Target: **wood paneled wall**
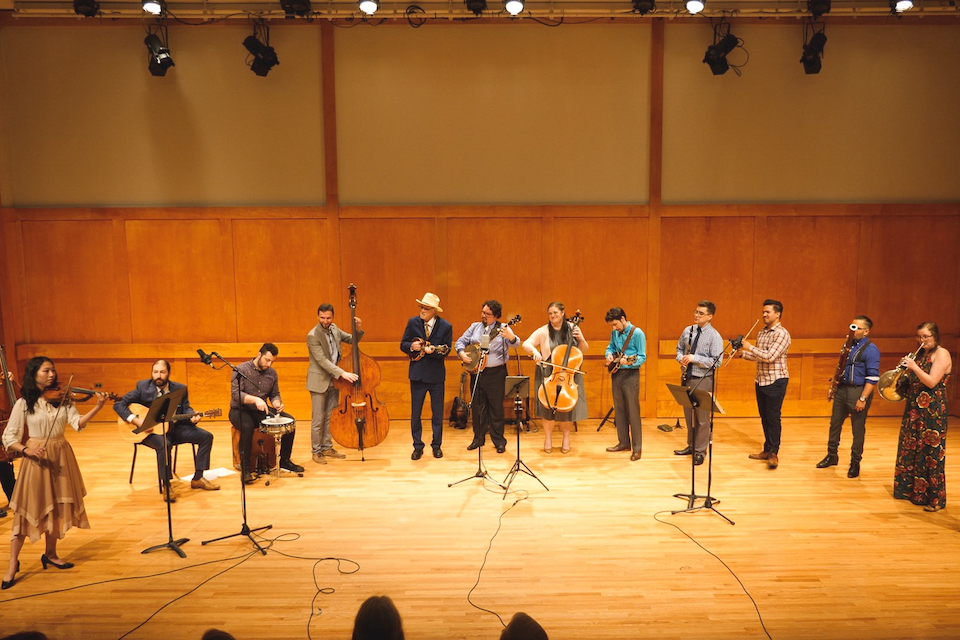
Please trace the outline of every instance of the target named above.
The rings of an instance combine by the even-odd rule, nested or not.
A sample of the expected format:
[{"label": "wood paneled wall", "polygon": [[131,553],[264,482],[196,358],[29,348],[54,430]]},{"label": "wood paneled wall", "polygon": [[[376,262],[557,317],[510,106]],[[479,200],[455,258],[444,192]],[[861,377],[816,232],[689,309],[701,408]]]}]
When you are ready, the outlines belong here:
[{"label": "wood paneled wall", "polygon": [[[678,415],[664,384],[677,378],[673,349],[698,300],[711,298],[719,308],[714,323],[726,338],[746,331],[758,316],[764,297],[775,297],[785,304],[784,323],[794,338],[789,364],[791,380],[784,411],[788,415],[827,415],[830,407],[823,398],[847,324],[858,312],[871,315],[887,369],[913,347],[914,326],[924,319],[939,322],[945,345],[955,352],[960,324],[960,275],[954,252],[960,241],[960,206],[926,205],[912,206],[755,206],[664,207],[625,206],[569,207],[346,207],[326,209],[3,210],[4,273],[0,279],[5,340],[20,369],[28,357],[45,353],[84,383],[122,393],[148,374],[152,360],[171,358],[175,378],[189,383],[197,407],[225,406],[229,391],[227,376],[198,364],[195,349],[215,350],[235,362],[251,357],[264,340],[280,345],[281,389],[295,415],[308,416],[305,335],[316,323],[316,307],[327,300],[336,306],[338,323],[348,326],[347,284],[358,284],[358,314],[366,332],[364,350],[379,361],[384,372],[380,396],[397,419],[409,416],[406,357],[397,348],[406,319],[416,313],[415,299],[430,290],[438,294],[457,335],[478,317],[483,300],[494,297],[503,303],[505,315],[522,314],[519,332],[524,337],[545,321],[545,305],[556,299],[587,316],[583,328],[590,345],[586,367],[590,415],[601,417],[610,406],[609,382],[600,363],[610,332],[602,317],[610,306],[622,306],[647,336],[649,361],[643,372],[641,398],[647,418]],[[752,364],[737,360],[721,371],[721,402],[731,415],[755,415]],[[459,367],[452,358],[448,364],[448,402],[458,391]],[[875,414],[894,415],[903,407],[877,401]],[[531,373],[530,360],[523,359],[524,373]]]}]

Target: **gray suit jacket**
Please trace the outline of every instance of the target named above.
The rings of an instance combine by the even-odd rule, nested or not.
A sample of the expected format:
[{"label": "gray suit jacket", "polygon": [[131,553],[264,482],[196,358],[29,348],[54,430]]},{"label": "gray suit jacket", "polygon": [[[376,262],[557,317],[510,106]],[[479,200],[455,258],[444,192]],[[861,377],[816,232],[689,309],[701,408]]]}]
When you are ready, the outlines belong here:
[{"label": "gray suit jacket", "polygon": [[323,393],[329,389],[332,380],[338,377],[344,372],[333,359],[336,355],[330,353],[328,338],[331,334],[336,342],[352,343],[352,335],[341,330],[335,323],[331,324],[329,330],[324,328],[319,323],[308,333],[307,342],[310,358],[307,376],[307,389],[312,392]]}]

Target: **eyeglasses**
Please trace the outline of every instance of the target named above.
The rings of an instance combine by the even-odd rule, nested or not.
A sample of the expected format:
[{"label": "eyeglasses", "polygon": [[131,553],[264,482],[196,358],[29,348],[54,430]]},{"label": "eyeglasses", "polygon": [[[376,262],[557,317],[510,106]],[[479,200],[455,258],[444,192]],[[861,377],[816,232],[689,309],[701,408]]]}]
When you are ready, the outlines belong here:
[{"label": "eyeglasses", "polygon": [[420,309],[426,311],[434,310],[433,309],[433,307],[426,306],[422,305],[420,305]]},{"label": "eyeglasses", "polygon": [[925,336],[917,334],[916,339],[919,341],[923,341],[932,337],[933,337],[932,334]]},{"label": "eyeglasses", "polygon": [[488,312],[482,311],[481,314],[482,316],[487,317],[494,317],[494,315],[492,312]]},{"label": "eyeglasses", "polygon": [[694,313],[695,318],[696,317],[700,317],[710,315],[712,315],[707,312],[702,312],[698,310],[697,309]]}]

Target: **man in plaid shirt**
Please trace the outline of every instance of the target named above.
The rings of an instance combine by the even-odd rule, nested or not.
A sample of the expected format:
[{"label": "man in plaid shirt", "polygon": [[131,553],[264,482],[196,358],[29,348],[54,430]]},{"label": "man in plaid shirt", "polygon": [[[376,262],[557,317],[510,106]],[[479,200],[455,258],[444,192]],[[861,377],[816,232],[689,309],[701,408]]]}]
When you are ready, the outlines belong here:
[{"label": "man in plaid shirt", "polygon": [[758,362],[755,382],[756,398],[765,438],[763,452],[749,455],[750,459],[765,460],[771,470],[778,467],[778,455],[781,438],[781,410],[789,379],[787,367],[787,354],[791,341],[790,334],[780,323],[783,307],[780,301],[768,299],[763,302],[762,318],[765,326],[758,334],[756,347],[744,339],[742,343],[742,358]]}]

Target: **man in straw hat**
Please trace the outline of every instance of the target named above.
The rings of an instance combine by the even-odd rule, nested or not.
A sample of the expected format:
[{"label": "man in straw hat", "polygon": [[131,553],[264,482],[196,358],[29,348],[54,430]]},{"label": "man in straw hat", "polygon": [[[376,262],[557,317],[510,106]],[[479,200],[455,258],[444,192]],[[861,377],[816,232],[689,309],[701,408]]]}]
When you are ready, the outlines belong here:
[{"label": "man in straw hat", "polygon": [[[431,398],[432,426],[432,450],[435,458],[442,458],[442,437],[445,370],[444,359],[449,352],[452,343],[453,329],[451,323],[438,316],[442,311],[439,297],[428,291],[422,298],[415,301],[421,306],[419,314],[409,319],[400,344],[400,349],[411,357],[409,372],[411,395],[411,431],[413,443],[412,461],[422,458],[424,447],[421,417],[423,405],[428,391]],[[438,351],[443,346],[447,347]]]}]

